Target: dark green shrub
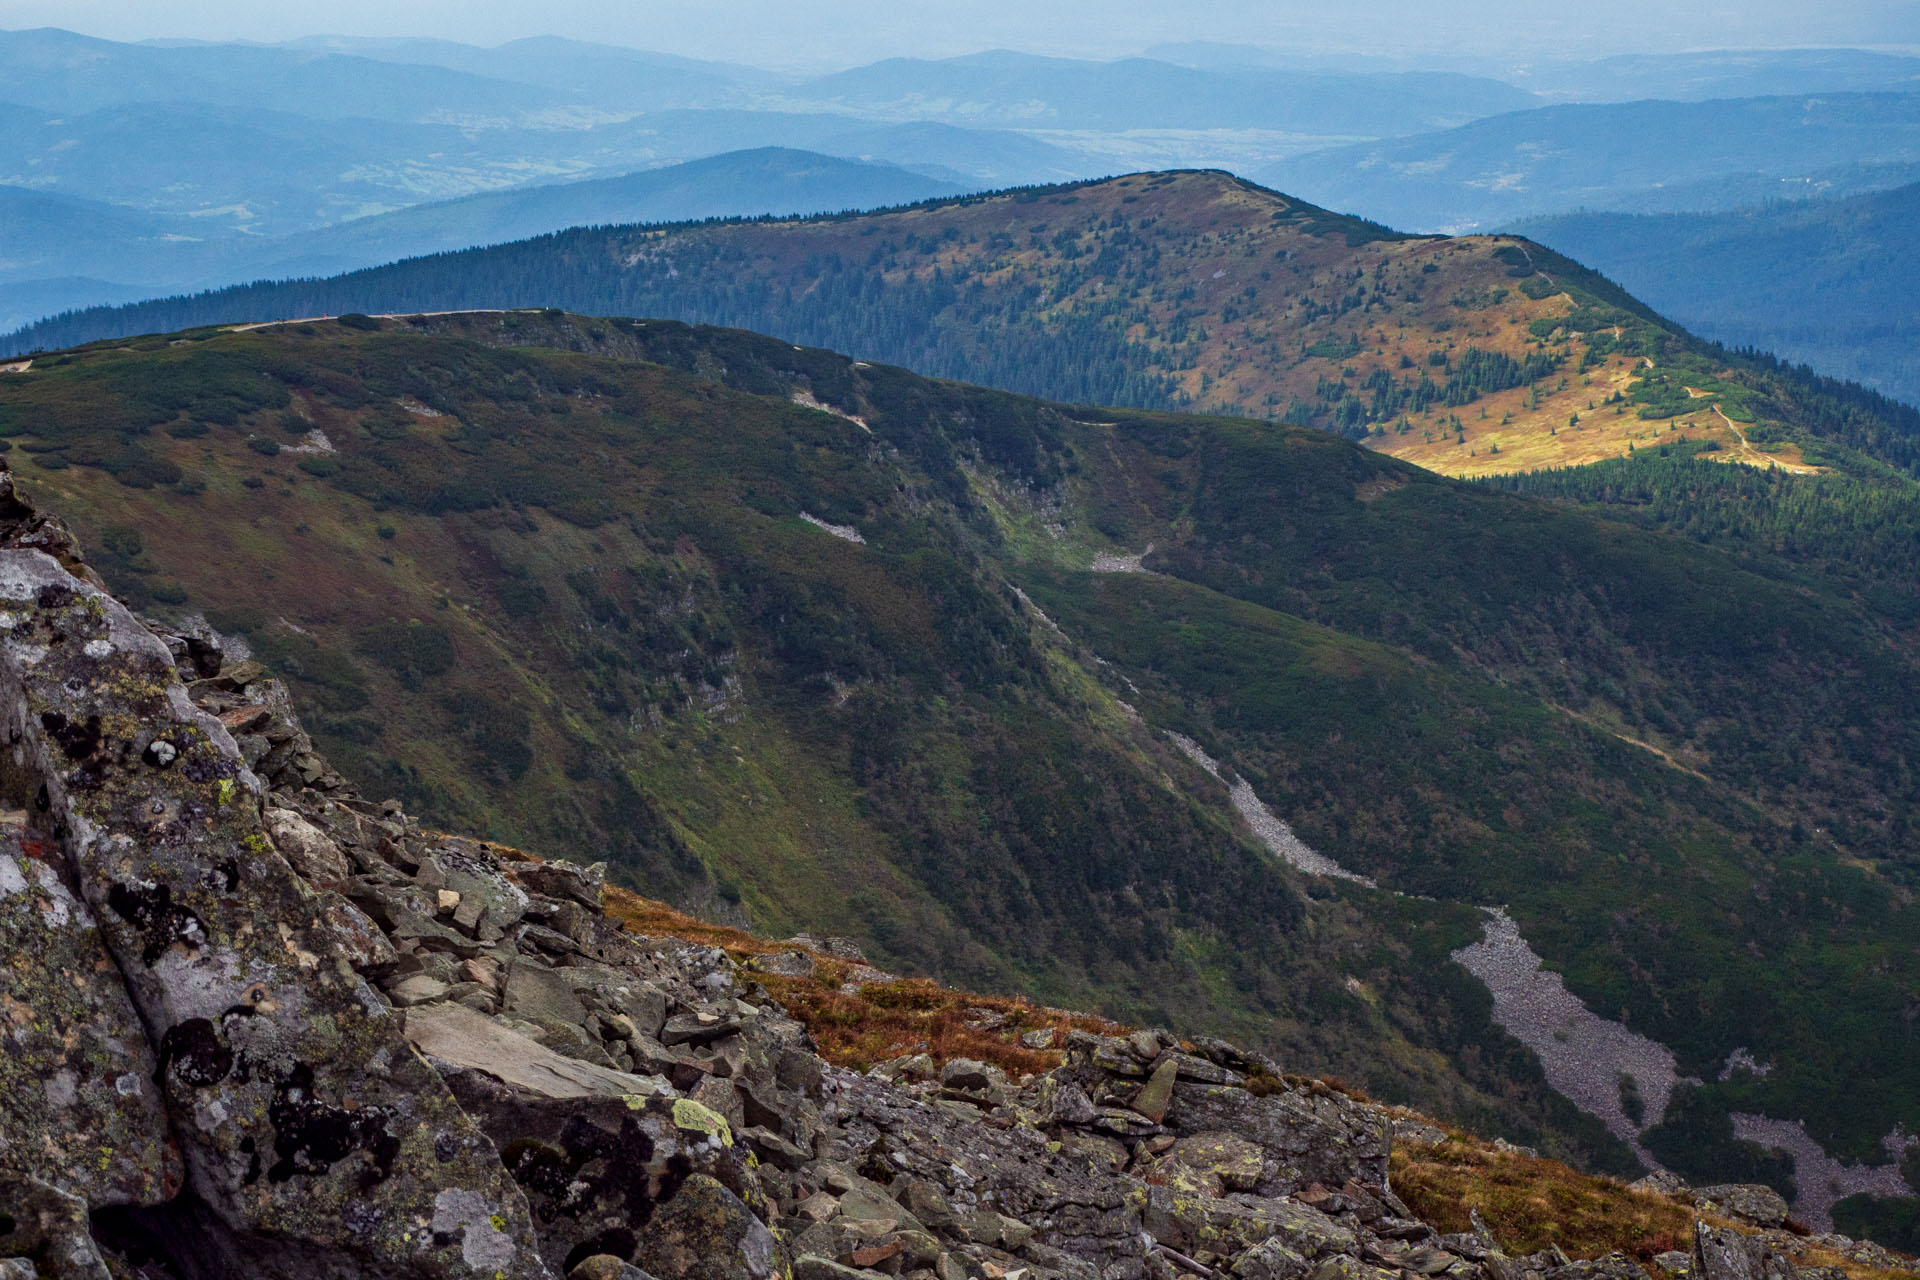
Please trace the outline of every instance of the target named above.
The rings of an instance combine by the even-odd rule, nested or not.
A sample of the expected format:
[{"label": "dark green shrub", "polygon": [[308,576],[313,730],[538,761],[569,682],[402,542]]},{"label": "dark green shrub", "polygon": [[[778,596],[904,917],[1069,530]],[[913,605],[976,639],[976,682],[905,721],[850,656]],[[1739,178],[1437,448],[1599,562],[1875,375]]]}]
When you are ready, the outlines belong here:
[{"label": "dark green shrub", "polygon": [[389,669],[409,687],[416,687],[422,679],[443,675],[454,667],[456,655],[451,636],[443,628],[417,620],[402,621],[390,620],[364,629],[358,636],[358,646],[362,652]]}]

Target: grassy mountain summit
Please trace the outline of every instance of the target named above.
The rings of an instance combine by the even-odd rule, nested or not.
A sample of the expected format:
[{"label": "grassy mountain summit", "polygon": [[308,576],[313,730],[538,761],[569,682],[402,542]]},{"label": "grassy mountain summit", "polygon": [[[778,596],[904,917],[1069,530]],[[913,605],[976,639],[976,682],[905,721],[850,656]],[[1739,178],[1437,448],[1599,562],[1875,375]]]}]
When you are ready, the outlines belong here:
[{"label": "grassy mountain summit", "polygon": [[[24,481],[75,520],[118,590],[153,611],[198,612],[291,678],[310,728],[336,765],[436,822],[558,853],[604,858],[675,901],[774,931],[805,926],[861,936],[885,963],[1148,1020],[1214,1025],[1283,1049],[1297,1061],[1609,1170],[1631,1171],[1638,1149],[1697,1178],[1767,1178],[1793,1191],[1793,1161],[1740,1135],[1736,1114],[1799,1123],[1856,1177],[1891,1175],[1884,1137],[1920,1125],[1920,1078],[1901,1029],[1920,976],[1919,857],[1909,825],[1919,712],[1910,636],[1843,585],[1751,547],[1736,554],[1563,506],[1442,478],[1324,432],[1245,419],[1060,406],[732,331],[540,312],[299,323],[101,343],[0,375],[0,424]],[[1673,1077],[1634,1077],[1643,1106],[1577,1110],[1497,1019],[1492,996],[1452,956],[1479,943],[1498,905],[1588,1010],[1667,1052]],[[1358,878],[1319,875],[1299,844]]]},{"label": "grassy mountain summit", "polygon": [[1897,436],[1903,428],[1880,421],[1857,423],[1766,369],[1699,343],[1579,265],[1516,237],[1412,238],[1305,204],[1220,173],[1191,171],[945,200],[885,212],[829,218],[583,230],[320,280],[261,285],[61,318],[15,334],[17,349],[246,318],[555,304],[595,314],[653,315],[728,324],[897,362],[920,371],[1059,399],[1150,408],[1190,407],[1320,426],[1449,475],[1483,475],[1587,463],[1678,443],[1758,467],[1830,465],[1833,444],[1859,445],[1857,429]]}]

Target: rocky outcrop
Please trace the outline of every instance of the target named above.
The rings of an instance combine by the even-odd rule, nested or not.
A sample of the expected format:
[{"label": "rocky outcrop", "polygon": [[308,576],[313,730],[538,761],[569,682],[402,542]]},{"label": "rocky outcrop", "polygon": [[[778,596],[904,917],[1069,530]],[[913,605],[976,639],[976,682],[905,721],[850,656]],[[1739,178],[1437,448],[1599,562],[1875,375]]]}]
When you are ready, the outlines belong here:
[{"label": "rocky outcrop", "polygon": [[[226,1228],[248,1238],[263,1268],[295,1274],[372,1270],[402,1275],[538,1275],[526,1205],[491,1144],[402,1037],[400,1021],[343,959],[348,947],[319,894],[282,857],[267,831],[261,786],[222,724],[190,703],[168,650],[118,603],[38,549],[0,549],[0,685],[11,755],[8,791],[32,795],[25,845],[55,851],[93,914],[126,998],[144,1025],[142,1053],[128,1047],[122,1064],[153,1067],[93,1082],[91,1098],[107,1086],[139,1098],[156,1084],[184,1159],[189,1194]],[[486,1208],[453,1231],[422,1231],[439,1203],[454,1193]]]},{"label": "rocky outcrop", "polygon": [[[744,968],[716,947],[626,931],[605,911],[605,873],[423,829],[396,804],[366,801],[315,754],[282,688],[255,663],[226,663],[215,635],[144,626],[88,579],[58,524],[28,512],[0,486],[0,705],[13,751],[0,768],[0,1029],[0,1278],[140,1276],[149,1279],[571,1276],[575,1280],[842,1280],[1168,1280],[1177,1275],[1244,1280],[1593,1280],[1644,1275],[1629,1258],[1506,1257],[1487,1233],[1448,1237],[1421,1222],[1388,1182],[1395,1118],[1383,1109],[1218,1040],[1149,1029],[1118,1037],[1069,1031],[1057,1069],[1013,1079],[986,1062],[910,1057],[859,1074],[829,1065],[759,981],[862,960],[852,944],[802,938]],[[1768,1238],[1704,1228],[1675,1267],[1718,1280],[1787,1280],[1794,1266]]]}]

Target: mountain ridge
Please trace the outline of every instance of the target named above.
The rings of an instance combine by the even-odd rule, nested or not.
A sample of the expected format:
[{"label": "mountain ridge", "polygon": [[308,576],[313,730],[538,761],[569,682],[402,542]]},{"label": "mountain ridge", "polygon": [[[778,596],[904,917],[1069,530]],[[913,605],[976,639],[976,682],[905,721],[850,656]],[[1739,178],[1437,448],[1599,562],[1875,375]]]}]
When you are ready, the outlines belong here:
[{"label": "mountain ridge", "polygon": [[1906,466],[1904,417],[1867,401],[1826,408],[1827,393],[1787,372],[1692,339],[1594,271],[1516,237],[1415,237],[1310,205],[1221,172],[1191,171],[1032,187],[834,218],[582,231],[320,280],[254,285],[165,302],[82,313],[12,335],[18,351],[156,328],[355,311],[404,312],[555,305],[596,314],[645,314],[737,326],[900,362],[925,372],[1063,400],[1249,414],[1330,428],[1449,475],[1507,474],[1679,445],[1759,467],[1849,465],[1867,438],[1880,458]]},{"label": "mountain ridge", "polygon": [[[861,934],[883,962],[1159,1021],[1172,1002],[1341,1075],[1600,1168],[1634,1168],[1618,1137],[1556,1093],[1454,954],[1486,936],[1480,905],[1501,903],[1586,1005],[1661,1041],[1692,1080],[1638,1136],[1682,1172],[1792,1183],[1791,1161],[1734,1134],[1732,1114],[1801,1118],[1834,1161],[1884,1165],[1882,1139],[1906,1111],[1908,1066],[1877,1030],[1899,988],[1900,885],[1912,878],[1901,776],[1912,655],[1900,629],[1847,590],[1750,550],[1745,559],[1583,512],[1463,486],[1317,431],[1201,416],[1049,406],[729,331],[528,312],[311,323],[105,344],[0,376],[0,430],[103,554],[103,571],[146,607],[199,610],[288,672],[323,747],[352,775],[449,825],[555,850],[595,849],[686,906]],[[1241,784],[1322,856],[1411,898],[1297,874],[1251,824]],[[1864,1083],[1843,1105],[1814,1084],[1837,1071]],[[1771,1070],[1722,1078],[1735,1048]],[[1167,733],[1194,740],[1220,771],[1211,775]],[[244,531],[212,554],[210,530]]]}]

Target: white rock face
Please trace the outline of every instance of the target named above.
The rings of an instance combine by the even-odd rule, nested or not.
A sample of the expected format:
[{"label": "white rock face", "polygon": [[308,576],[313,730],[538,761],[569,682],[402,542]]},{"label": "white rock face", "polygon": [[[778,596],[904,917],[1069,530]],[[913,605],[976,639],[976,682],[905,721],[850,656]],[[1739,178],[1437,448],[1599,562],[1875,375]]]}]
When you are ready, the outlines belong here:
[{"label": "white rock face", "polygon": [[[1638,1143],[1642,1128],[1659,1122],[1681,1077],[1673,1053],[1661,1044],[1593,1013],[1567,989],[1561,975],[1547,970],[1504,910],[1490,907],[1483,940],[1454,952],[1451,957],[1486,985],[1494,998],[1493,1020],[1538,1055],[1550,1085],[1583,1110],[1597,1117],[1650,1168],[1662,1167]],[[1621,1098],[1621,1076],[1632,1075],[1645,1108],[1638,1124],[1626,1114]]]},{"label": "white rock face", "polygon": [[833,524],[802,510],[799,514],[800,519],[838,538],[857,544],[865,544],[865,539],[853,526]]},{"label": "white rock face", "polygon": [[[1271,853],[1291,867],[1306,874],[1341,879],[1373,886],[1375,882],[1347,870],[1301,841],[1288,825],[1263,802],[1244,778],[1238,778],[1230,785],[1230,799],[1236,811]],[[1226,782],[1218,764],[1193,740],[1177,733],[1168,734],[1181,751],[1215,778]]]},{"label": "white rock face", "polygon": [[865,419],[857,415],[848,413],[822,401],[806,390],[796,390],[790,395],[791,402],[802,407],[825,413],[852,423],[871,434],[871,427]]},{"label": "white rock face", "polygon": [[1094,573],[1144,573],[1143,563],[1145,556],[1153,553],[1154,547],[1151,542],[1143,552],[1127,555],[1104,553],[1097,555],[1093,560],[1090,567]]}]

